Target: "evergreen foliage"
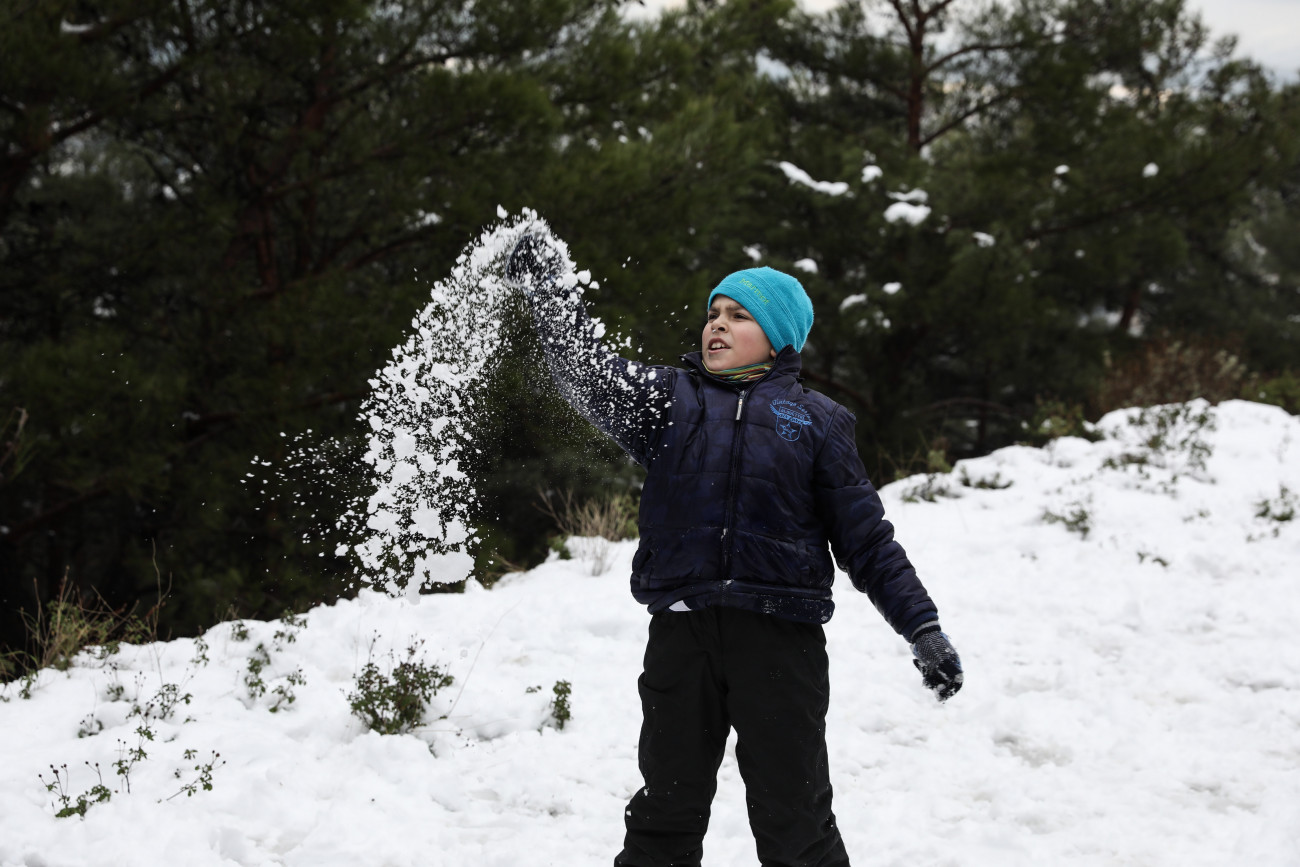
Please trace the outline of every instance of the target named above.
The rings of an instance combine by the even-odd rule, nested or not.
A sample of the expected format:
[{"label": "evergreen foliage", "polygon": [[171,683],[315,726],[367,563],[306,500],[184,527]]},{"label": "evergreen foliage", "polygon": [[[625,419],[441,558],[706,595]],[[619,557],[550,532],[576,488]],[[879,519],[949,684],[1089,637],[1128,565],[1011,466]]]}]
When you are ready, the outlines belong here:
[{"label": "evergreen foliage", "polygon": [[[782,148],[816,179],[850,179],[848,193],[832,197],[776,177],[760,195],[789,218],[763,235],[772,264],[817,263],[808,281],[819,311],[844,311],[828,328],[823,315],[810,340],[809,377],[858,411],[869,451],[901,454],[937,440],[958,454],[975,454],[1015,440],[1040,397],[1090,402],[1107,358],[1153,335],[1188,332],[1228,342],[1243,335],[1239,324],[1263,299],[1223,267],[1235,227],[1262,178],[1277,178],[1291,145],[1267,78],[1254,64],[1232,57],[1230,44],[1215,44],[1181,2],[1048,2],[989,7],[961,18],[961,3],[891,4],[894,21],[885,30],[859,6],[847,4],[825,18],[793,19],[776,51],[791,74],[774,83],[786,112]],[[1272,342],[1289,328],[1284,317],[1251,337]],[[927,215],[917,223],[890,217],[891,205]],[[1226,304],[1235,310],[1227,317],[1210,312]]]},{"label": "evergreen foliage", "polygon": [[[1207,31],[1182,0],[856,1],[814,16],[783,0],[695,1],[647,20],[625,18],[614,0],[287,0],[47,0],[0,9],[0,624],[0,651],[27,649],[21,614],[55,598],[64,579],[118,611],[154,596],[160,572],[174,587],[158,627],[191,634],[229,613],[265,618],[343,593],[348,569],[321,537],[358,481],[348,476],[366,384],[466,242],[503,207],[537,207],[601,284],[588,295],[629,356],[668,364],[695,347],[706,291],[728,272],[759,261],[800,274],[819,312],[804,358],[808,382],[853,409],[866,465],[878,482],[1020,439],[1050,404],[1092,417],[1123,396],[1154,402],[1209,388],[1300,406],[1300,258],[1300,88],[1280,85]],[[543,557],[554,526],[534,505],[538,489],[636,496],[637,471],[553,395],[524,311],[515,311],[478,426],[481,570],[494,555],[525,564]],[[284,471],[296,443],[326,449],[321,466]]]}]

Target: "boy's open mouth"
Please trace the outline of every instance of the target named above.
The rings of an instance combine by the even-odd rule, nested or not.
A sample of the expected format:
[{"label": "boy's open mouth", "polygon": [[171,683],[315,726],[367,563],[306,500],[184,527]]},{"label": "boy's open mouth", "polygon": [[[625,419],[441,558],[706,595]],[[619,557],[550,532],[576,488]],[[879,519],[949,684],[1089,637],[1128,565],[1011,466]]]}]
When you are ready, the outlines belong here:
[{"label": "boy's open mouth", "polygon": [[730,348],[724,341],[715,338],[708,343],[708,351],[713,351]]}]

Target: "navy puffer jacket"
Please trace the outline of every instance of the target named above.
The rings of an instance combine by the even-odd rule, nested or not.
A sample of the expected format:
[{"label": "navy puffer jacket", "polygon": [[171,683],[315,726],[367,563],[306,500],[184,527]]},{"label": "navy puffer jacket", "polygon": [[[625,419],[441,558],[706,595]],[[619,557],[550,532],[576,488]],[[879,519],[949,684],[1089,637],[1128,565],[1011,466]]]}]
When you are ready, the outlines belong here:
[{"label": "navy puffer jacket", "polygon": [[589,421],[616,440],[647,472],[639,513],[640,544],[633,561],[632,593],[653,612],[727,605],[803,622],[824,623],[832,616],[833,557],[897,632],[909,640],[920,625],[937,620],[937,610],[901,548],[857,453],[852,414],[834,401],[802,386],[799,354],[790,346],[780,352],[771,371],[759,381],[732,385],[709,374],[697,352],[682,356],[687,368],[645,366],[619,357],[603,347],[577,291],[551,288],[531,294],[530,303],[550,368],[562,395]]}]

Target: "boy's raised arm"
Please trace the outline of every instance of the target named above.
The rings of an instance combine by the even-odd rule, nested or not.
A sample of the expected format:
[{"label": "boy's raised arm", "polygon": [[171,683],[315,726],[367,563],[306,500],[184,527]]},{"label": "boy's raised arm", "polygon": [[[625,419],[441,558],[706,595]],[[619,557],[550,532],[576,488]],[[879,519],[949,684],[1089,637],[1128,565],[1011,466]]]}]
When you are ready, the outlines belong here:
[{"label": "boy's raised arm", "polygon": [[674,372],[671,368],[654,367],[624,359],[604,347],[582,301],[572,270],[550,233],[534,227],[518,240],[506,264],[505,281],[525,296],[537,327],[551,375],[564,399],[597,428],[615,440],[638,464],[646,465],[669,400]]}]

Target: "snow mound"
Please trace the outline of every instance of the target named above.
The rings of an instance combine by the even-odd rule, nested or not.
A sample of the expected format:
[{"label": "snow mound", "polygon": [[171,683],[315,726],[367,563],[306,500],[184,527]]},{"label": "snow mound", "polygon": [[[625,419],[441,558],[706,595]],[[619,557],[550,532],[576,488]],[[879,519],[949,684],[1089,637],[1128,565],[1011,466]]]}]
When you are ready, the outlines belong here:
[{"label": "snow mound", "polygon": [[[1300,841],[1300,651],[1293,637],[1300,601],[1293,588],[1300,558],[1300,421],[1276,408],[1231,401],[1113,413],[1097,424],[1098,441],[1061,437],[1043,448],[1013,447],[958,464],[953,473],[905,479],[882,489],[887,513],[935,599],[968,670],[965,690],[942,707],[920,686],[906,646],[841,576],[836,617],[828,626],[833,690],[828,739],[839,822],[852,858],[881,865],[1294,864]],[[612,543],[599,570],[584,560],[557,560],[506,578],[489,591],[471,582],[465,594],[424,596],[420,604],[369,591],[286,622],[221,623],[201,637],[126,648],[102,660],[86,652],[68,672],[42,671],[24,700],[19,682],[3,687],[0,804],[0,865],[438,865],[606,865],[621,846],[623,804],[639,785],[635,754],[639,723],[636,683],[648,618],[626,591],[634,542]],[[433,697],[423,724],[407,735],[368,732],[348,704],[368,661],[387,671],[407,656],[443,667],[455,680]],[[741,782],[729,749],[706,845],[711,864],[753,863]],[[68,793],[86,793],[96,781],[97,762],[112,799],[89,805],[84,817],[55,818],[56,797],[37,777],[65,764]],[[112,765],[139,744],[142,724],[154,733],[124,784]],[[554,686],[569,682],[571,719],[559,729]],[[183,792],[209,761],[211,789]]]}]

